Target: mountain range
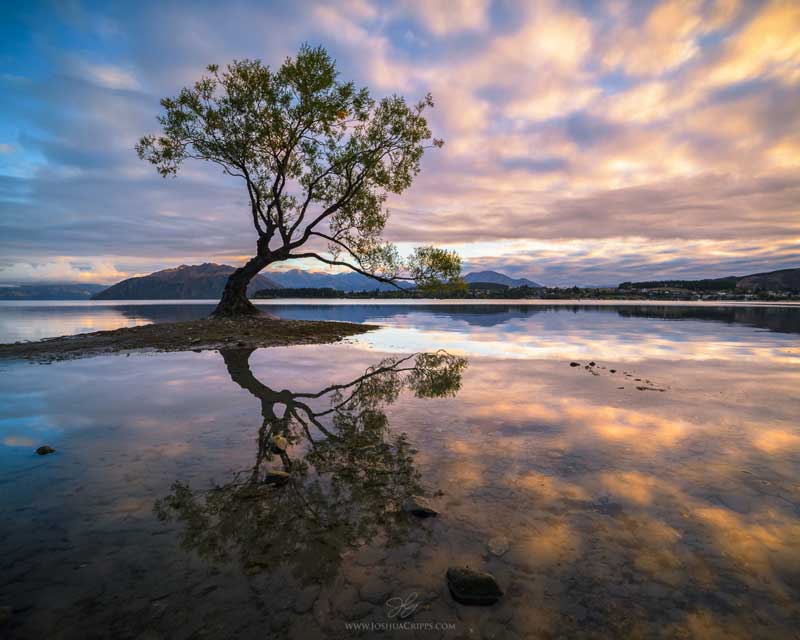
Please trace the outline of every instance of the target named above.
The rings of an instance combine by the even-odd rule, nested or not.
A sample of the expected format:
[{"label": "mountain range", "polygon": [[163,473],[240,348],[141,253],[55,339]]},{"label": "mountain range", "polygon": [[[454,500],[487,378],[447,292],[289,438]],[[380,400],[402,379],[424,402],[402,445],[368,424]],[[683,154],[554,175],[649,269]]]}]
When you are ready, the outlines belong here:
[{"label": "mountain range", "polygon": [[107,288],[107,285],[91,284],[33,284],[25,285],[0,286],[0,300],[88,300],[94,295]]},{"label": "mountain range", "polygon": [[505,285],[509,287],[520,287],[525,286],[533,288],[541,288],[544,286],[526,278],[519,278],[515,279],[495,271],[488,270],[484,271],[467,273],[463,278],[466,283],[488,283]]},{"label": "mountain range", "polygon": [[[90,299],[105,300],[120,299],[219,299],[233,266],[207,263],[199,265],[185,265],[156,272],[146,276],[130,278],[109,287],[96,284],[48,284],[0,285],[0,300],[83,300]],[[274,289],[331,288],[347,292],[359,291],[392,290],[392,286],[353,272],[337,273],[312,272],[293,268],[292,270],[266,272],[256,277],[248,288],[249,296],[261,289]],[[624,283],[619,287],[636,289],[674,287],[696,290],[745,290],[800,291],[800,269],[795,268],[740,276],[702,280],[670,280]],[[512,278],[500,272],[487,270],[465,274],[464,280],[472,286],[483,284],[538,288],[543,286],[527,278]],[[411,283],[402,283],[403,288],[414,288]]]},{"label": "mountain range", "polygon": [[679,288],[700,291],[731,291],[735,290],[744,291],[800,291],[800,268],[793,268],[759,273],[742,276],[729,276],[720,278],[697,280],[664,280],[620,283],[619,288],[626,289]]},{"label": "mountain range", "polygon": [[739,289],[787,290],[791,290],[800,291],[800,269],[797,268],[793,269],[785,269],[769,272],[753,274],[740,278],[735,285]]},{"label": "mountain range", "polygon": [[[228,277],[236,267],[211,263],[205,263],[200,265],[182,265],[178,267],[155,272],[146,276],[130,278],[109,287],[93,296],[94,300],[133,299],[216,299],[220,298]],[[260,274],[253,279],[248,287],[248,295],[265,288],[280,288],[280,285],[264,275]]]},{"label": "mountain range", "polygon": [[[267,276],[281,287],[293,289],[302,288],[331,288],[346,292],[359,291],[387,291],[397,289],[392,285],[383,283],[355,272],[332,273],[314,272],[297,269],[285,271],[266,271]],[[413,288],[413,284],[403,282],[399,285],[404,288]]]}]

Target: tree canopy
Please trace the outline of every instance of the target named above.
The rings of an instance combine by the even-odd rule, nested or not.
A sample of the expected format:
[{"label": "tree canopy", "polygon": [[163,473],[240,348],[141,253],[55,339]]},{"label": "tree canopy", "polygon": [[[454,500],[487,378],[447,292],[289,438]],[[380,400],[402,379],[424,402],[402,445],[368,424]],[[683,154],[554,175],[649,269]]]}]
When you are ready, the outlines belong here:
[{"label": "tree canopy", "polygon": [[413,105],[396,94],[376,101],[367,89],[339,80],[335,62],[322,47],[303,46],[295,58],[288,58],[276,71],[256,60],[234,61],[224,69],[212,64],[201,79],[174,97],[162,99],[161,134],[143,136],[136,148],[141,158],[153,163],[162,176],[175,176],[185,159],[205,160],[219,165],[225,174],[241,179],[246,186],[252,223],[257,233],[257,255],[248,264],[253,275],[272,262],[298,258],[312,258],[329,265],[348,268],[384,282],[414,281],[421,287],[459,286],[460,260],[455,252],[424,245],[402,260],[396,248],[381,237],[389,216],[385,203],[389,193],[399,194],[408,188],[419,171],[424,150],[444,144],[433,137],[424,113],[434,105],[430,94]]}]

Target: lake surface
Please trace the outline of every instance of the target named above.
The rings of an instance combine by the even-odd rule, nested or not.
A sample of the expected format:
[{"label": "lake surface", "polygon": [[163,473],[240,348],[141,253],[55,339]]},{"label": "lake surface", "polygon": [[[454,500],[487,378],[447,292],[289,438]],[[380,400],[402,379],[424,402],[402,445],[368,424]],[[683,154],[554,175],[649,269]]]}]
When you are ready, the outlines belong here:
[{"label": "lake surface", "polygon": [[[382,329],[333,345],[194,353],[116,355],[45,365],[0,361],[0,608],[0,637],[132,638],[567,637],[797,638],[800,609],[800,308],[779,306],[506,304],[278,304],[268,306],[281,317],[378,323]],[[207,315],[209,304],[0,304],[0,343]],[[505,594],[491,608],[458,605],[448,593],[445,571],[458,564],[493,573]],[[423,493],[440,515],[422,520],[400,511],[404,500]],[[57,452],[40,458],[32,451],[45,443]]]}]

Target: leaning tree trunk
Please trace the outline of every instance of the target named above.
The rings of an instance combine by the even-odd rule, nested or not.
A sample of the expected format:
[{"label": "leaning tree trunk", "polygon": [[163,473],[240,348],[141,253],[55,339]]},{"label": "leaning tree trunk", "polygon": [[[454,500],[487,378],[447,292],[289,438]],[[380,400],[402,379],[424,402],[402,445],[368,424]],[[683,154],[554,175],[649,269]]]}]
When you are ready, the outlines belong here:
[{"label": "leaning tree trunk", "polygon": [[251,280],[265,267],[269,264],[268,260],[260,256],[256,256],[250,260],[242,267],[238,268],[230,275],[226,284],[220,301],[212,314],[215,317],[235,317],[260,315],[261,313],[256,306],[251,303],[247,297],[247,288]]}]

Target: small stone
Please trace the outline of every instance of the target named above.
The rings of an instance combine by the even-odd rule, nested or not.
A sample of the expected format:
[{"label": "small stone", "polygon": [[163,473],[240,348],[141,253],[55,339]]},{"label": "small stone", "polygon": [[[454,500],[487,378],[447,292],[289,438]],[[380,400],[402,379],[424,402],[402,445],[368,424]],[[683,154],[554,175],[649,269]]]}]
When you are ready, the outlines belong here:
[{"label": "small stone", "polygon": [[503,593],[492,574],[476,571],[468,567],[452,567],[447,570],[447,583],[451,594],[456,601],[466,605],[489,606],[498,601]]},{"label": "small stone", "polygon": [[312,586],[300,591],[295,598],[292,609],[296,614],[303,614],[311,610],[319,595],[320,591],[320,587],[316,585],[312,585]]},{"label": "small stone", "polygon": [[570,366],[573,367],[579,367],[580,365],[580,363],[576,362],[572,361],[574,362],[570,362]]},{"label": "small stone", "polygon": [[270,629],[273,631],[279,631],[288,627],[291,621],[291,612],[287,611],[280,611],[272,613],[270,623]]},{"label": "small stone", "polygon": [[49,446],[45,445],[36,449],[36,453],[41,456],[51,454],[55,452],[55,449]]},{"label": "small stone", "polygon": [[236,346],[241,348],[246,346],[246,343],[243,341],[238,341],[236,344]]},{"label": "small stone", "polygon": [[280,435],[276,435],[271,438],[271,445],[274,450],[281,452],[285,451],[288,445],[288,441],[284,436]]},{"label": "small stone", "polygon": [[597,364],[593,361],[592,360],[589,364],[589,366],[593,367],[594,366]]},{"label": "small stone", "polygon": [[402,506],[403,511],[421,518],[433,517],[438,515],[438,512],[432,508],[424,497],[420,496],[411,496],[405,500]]},{"label": "small stone", "polygon": [[504,536],[500,535],[493,538],[488,542],[488,550],[494,555],[499,557],[505,554],[510,548],[509,540]]},{"label": "small stone", "polygon": [[291,475],[287,472],[278,470],[276,470],[266,472],[264,479],[264,483],[270,485],[281,486],[287,483]]},{"label": "small stone", "polygon": [[614,374],[615,373],[618,371],[615,369],[609,369],[610,373]]},{"label": "small stone", "polygon": [[371,577],[359,587],[359,595],[361,599],[375,605],[383,605],[389,598],[392,592],[391,588],[386,581],[376,577]]},{"label": "small stone", "polygon": [[368,602],[359,602],[342,612],[342,614],[345,619],[350,621],[359,620],[365,617],[371,613],[373,608]]}]

